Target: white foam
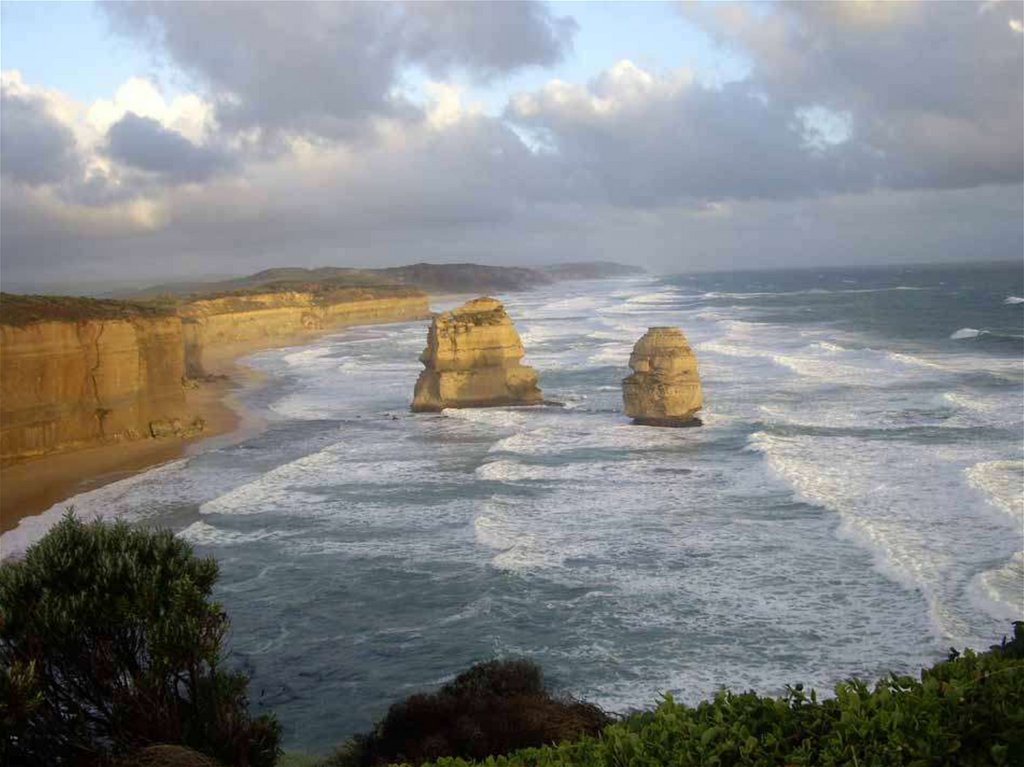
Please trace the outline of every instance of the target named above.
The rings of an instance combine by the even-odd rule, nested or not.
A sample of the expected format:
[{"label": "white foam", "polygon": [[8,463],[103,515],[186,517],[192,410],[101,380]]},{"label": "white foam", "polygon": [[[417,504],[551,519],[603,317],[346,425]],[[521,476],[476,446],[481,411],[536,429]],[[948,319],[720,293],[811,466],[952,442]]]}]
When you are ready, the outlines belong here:
[{"label": "white foam", "polygon": [[996,460],[976,463],[964,470],[970,484],[982,491],[991,504],[999,508],[1024,525],[1024,460]]},{"label": "white foam", "polygon": [[246,533],[222,529],[201,520],[193,523],[178,533],[179,537],[195,545],[210,546],[241,545],[261,540],[279,538],[282,533],[261,529]]},{"label": "white foam", "polygon": [[161,491],[166,493],[169,489],[173,497],[178,497],[177,493],[187,493],[187,485],[178,487],[177,492],[162,485],[162,480],[179,475],[179,471],[187,464],[187,460],[175,460],[133,476],[72,497],[56,504],[39,514],[21,519],[16,527],[0,536],[0,558],[5,559],[20,556],[33,544],[43,537],[50,528],[60,520],[68,508],[73,508],[76,515],[82,522],[101,518],[114,519],[126,515],[138,506],[138,490],[144,496],[149,488],[150,508],[159,506]]},{"label": "white foam", "polygon": [[947,392],[942,396],[945,400],[958,407],[977,412],[990,412],[996,407],[995,403],[983,400],[978,397],[959,392]]},{"label": "white foam", "polygon": [[1006,304],[1011,305],[1024,303],[1024,297],[1008,296],[1003,303]]},{"label": "white foam", "polygon": [[977,622],[963,596],[971,576],[986,568],[993,555],[1013,545],[1002,530],[972,502],[970,487],[956,468],[964,459],[962,450],[938,451],[927,445],[849,437],[783,436],[759,432],[750,437],[750,447],[764,454],[774,470],[793,486],[796,497],[839,513],[843,523],[840,531],[866,546],[873,553],[878,570],[907,588],[921,591],[927,601],[932,621],[939,636],[954,638],[967,645],[979,640],[973,632]]},{"label": "white foam", "polygon": [[652,293],[636,295],[629,297],[626,302],[627,304],[638,305],[654,305],[654,306],[667,304],[675,306],[679,302],[680,294],[676,291],[670,290]]},{"label": "white foam", "polygon": [[442,410],[442,415],[446,418],[477,424],[482,424],[504,429],[517,428],[523,425],[531,415],[531,410],[524,408],[513,408],[454,408]]},{"label": "white foam", "polygon": [[992,616],[1003,623],[1024,620],[1024,551],[1018,551],[1003,565],[980,574],[972,581],[971,588],[973,598]]},{"label": "white foam", "polygon": [[952,333],[949,337],[952,340],[960,340],[976,338],[981,335],[984,331],[972,328],[962,328]]},{"label": "white foam", "polygon": [[599,366],[611,365],[621,367],[625,367],[628,363],[632,348],[629,344],[605,344],[595,353],[590,355],[587,360],[590,365]]},{"label": "white foam", "polygon": [[1024,376],[1024,363],[1016,359],[964,354],[952,355],[932,355],[924,353],[912,354],[897,352],[886,352],[889,358],[904,365],[928,368],[958,374],[975,374],[982,373],[1010,381],[1020,381]]},{"label": "white foam", "polygon": [[815,288],[803,290],[789,291],[737,292],[718,292],[714,291],[703,294],[705,299],[716,299],[727,298],[745,300],[767,297],[771,298],[783,296],[816,295],[875,293],[883,292],[916,291],[932,290],[932,288],[911,286],[897,286],[893,287],[854,289],[829,289]]}]

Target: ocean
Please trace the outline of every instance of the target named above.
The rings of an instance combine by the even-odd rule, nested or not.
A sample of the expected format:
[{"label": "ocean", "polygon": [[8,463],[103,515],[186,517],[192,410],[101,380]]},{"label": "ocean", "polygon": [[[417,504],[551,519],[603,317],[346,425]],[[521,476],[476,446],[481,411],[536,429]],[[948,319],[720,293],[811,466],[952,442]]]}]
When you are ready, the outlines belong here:
[{"label": "ocean", "polygon": [[[371,726],[398,698],[439,685],[477,660],[526,655],[542,664],[551,687],[618,711],[654,705],[663,691],[693,703],[724,687],[777,694],[798,681],[825,691],[841,677],[910,673],[945,656],[950,646],[986,648],[1024,617],[1024,277],[1020,265],[976,265],[655,276],[564,283],[503,298],[547,396],[565,407],[498,408],[415,415],[408,412],[427,322],[349,328],[300,347],[261,352],[247,359],[268,381],[243,395],[246,406],[267,421],[263,432],[232,444],[214,440],[195,454],[67,501],[84,517],[101,515],[172,528],[221,566],[217,595],[231,619],[230,662],[250,674],[253,709],[275,711],[285,727],[285,747],[320,752]],[[701,429],[633,427],[622,414],[620,385],[632,345],[651,325],[679,325],[698,355],[706,402]],[[0,541],[8,553],[31,540],[23,527]]]}]

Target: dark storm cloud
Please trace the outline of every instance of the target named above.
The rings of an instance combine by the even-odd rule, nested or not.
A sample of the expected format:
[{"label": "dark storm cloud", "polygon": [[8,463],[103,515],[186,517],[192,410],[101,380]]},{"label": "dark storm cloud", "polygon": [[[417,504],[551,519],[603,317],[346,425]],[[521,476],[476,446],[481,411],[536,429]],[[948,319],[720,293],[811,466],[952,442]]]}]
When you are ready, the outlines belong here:
[{"label": "dark storm cloud", "polygon": [[231,167],[233,163],[226,153],[209,148],[195,145],[179,133],[164,127],[157,121],[129,112],[109,129],[107,151],[111,158],[136,169],[158,174],[170,182],[199,182]]},{"label": "dark storm cloud", "polygon": [[28,184],[39,184],[57,182],[78,171],[79,165],[74,136],[71,131],[48,113],[42,100],[28,95],[23,96],[10,93],[5,89],[0,96],[0,166],[3,176],[11,180]]},{"label": "dark storm cloud", "polygon": [[218,101],[218,115],[223,123],[236,126],[287,127],[328,136],[349,134],[359,129],[359,121],[371,115],[414,114],[416,110],[392,92],[404,66],[420,65],[436,76],[460,68],[484,78],[531,65],[549,65],[559,60],[570,43],[576,26],[571,19],[555,19],[545,7],[535,2],[482,3],[260,2],[162,3],[111,3],[104,6],[118,30],[154,40],[179,66],[209,85]]}]

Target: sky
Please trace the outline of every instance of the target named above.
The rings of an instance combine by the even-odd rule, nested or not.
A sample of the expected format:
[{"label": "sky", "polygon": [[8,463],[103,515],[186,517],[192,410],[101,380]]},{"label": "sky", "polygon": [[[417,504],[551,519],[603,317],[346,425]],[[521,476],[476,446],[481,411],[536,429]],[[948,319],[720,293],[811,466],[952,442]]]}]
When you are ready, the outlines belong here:
[{"label": "sky", "polygon": [[635,263],[657,272],[729,269],[1021,259],[1024,246],[1024,3],[1020,2],[852,2],[669,3],[557,2],[176,3],[0,2],[0,281],[6,285],[173,279],[250,273],[271,266],[379,266],[428,261],[526,265],[597,258]]}]

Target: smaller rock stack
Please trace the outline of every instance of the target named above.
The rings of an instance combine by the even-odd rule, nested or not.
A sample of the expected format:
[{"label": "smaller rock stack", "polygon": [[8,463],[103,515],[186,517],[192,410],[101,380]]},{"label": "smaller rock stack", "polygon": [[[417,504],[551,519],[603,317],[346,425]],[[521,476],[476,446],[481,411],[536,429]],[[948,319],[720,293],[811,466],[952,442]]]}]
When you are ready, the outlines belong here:
[{"label": "smaller rock stack", "polygon": [[626,415],[634,419],[634,424],[670,427],[701,425],[701,421],[694,416],[703,403],[696,358],[683,333],[675,327],[653,327],[635,343],[628,365],[635,372],[623,380],[623,396]]},{"label": "smaller rock stack", "polygon": [[437,411],[447,408],[483,407],[506,405],[533,405],[543,402],[536,371],[519,363],[525,352],[520,338],[500,301],[493,298],[482,297],[468,302],[459,308],[435,316],[428,332],[427,346],[420,358],[425,366],[416,383],[412,408],[414,412]]}]

